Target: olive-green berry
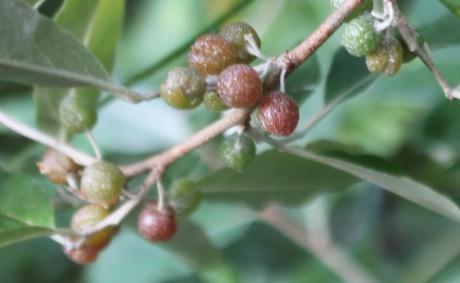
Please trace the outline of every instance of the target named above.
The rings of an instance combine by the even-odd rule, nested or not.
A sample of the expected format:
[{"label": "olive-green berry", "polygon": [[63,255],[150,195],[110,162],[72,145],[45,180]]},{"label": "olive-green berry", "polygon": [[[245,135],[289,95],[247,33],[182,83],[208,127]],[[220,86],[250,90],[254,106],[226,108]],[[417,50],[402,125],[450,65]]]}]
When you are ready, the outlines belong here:
[{"label": "olive-green berry", "polygon": [[178,215],[186,216],[190,214],[195,211],[200,204],[202,199],[202,192],[194,188],[194,184],[191,180],[185,179],[180,179],[173,182],[168,192],[168,196],[172,206]]},{"label": "olive-green berry", "polygon": [[[347,17],[346,21],[349,21],[353,19],[367,11],[369,11],[372,9],[373,5],[372,0],[364,0],[362,4],[350,14],[351,15]],[[331,0],[330,2],[333,8],[337,9],[343,5],[346,1],[347,0]]]},{"label": "olive-green berry", "polygon": [[396,74],[399,70],[403,62],[403,50],[401,45],[399,41],[392,35],[388,35],[381,43],[377,49],[372,53],[366,56],[366,64],[370,72],[377,73],[384,73],[390,76]]},{"label": "olive-green berry", "polygon": [[222,36],[228,41],[232,43],[235,48],[237,52],[237,59],[238,63],[243,63],[247,64],[253,61],[256,58],[248,52],[246,48],[248,44],[248,42],[244,35],[251,35],[259,49],[261,45],[261,41],[259,36],[255,30],[252,26],[246,23],[238,22],[240,23],[234,23],[228,24],[222,27],[219,33]]},{"label": "olive-green berry", "polygon": [[70,133],[79,133],[91,129],[96,124],[97,118],[96,106],[82,101],[75,95],[69,95],[64,98],[60,105],[59,110],[59,117],[61,125]]},{"label": "olive-green berry", "polygon": [[256,154],[256,146],[253,140],[243,135],[234,134],[224,140],[220,148],[220,153],[225,165],[229,168],[233,169],[240,172],[253,160]]},{"label": "olive-green berry", "polygon": [[381,40],[381,34],[376,31],[373,25],[372,17],[368,14],[364,14],[354,19],[347,24],[345,26],[344,32],[342,38],[342,44],[347,51],[353,56],[362,57],[373,52],[378,46]]},{"label": "olive-green berry", "polygon": [[223,111],[228,109],[228,108],[222,101],[216,92],[213,91],[205,92],[203,104],[209,110],[213,112],[218,112]]},{"label": "olive-green berry", "polygon": [[121,193],[126,180],[126,178],[118,167],[110,163],[102,161],[100,161],[87,166],[83,171],[81,179],[81,191],[86,200],[93,203],[105,206],[109,206],[117,202]]},{"label": "olive-green berry", "polygon": [[173,69],[169,72],[165,81],[160,88],[160,94],[164,101],[174,108],[183,109],[191,109],[196,107],[203,101],[203,96],[206,90],[206,82],[204,77],[197,71],[193,68],[189,67],[178,67]]}]

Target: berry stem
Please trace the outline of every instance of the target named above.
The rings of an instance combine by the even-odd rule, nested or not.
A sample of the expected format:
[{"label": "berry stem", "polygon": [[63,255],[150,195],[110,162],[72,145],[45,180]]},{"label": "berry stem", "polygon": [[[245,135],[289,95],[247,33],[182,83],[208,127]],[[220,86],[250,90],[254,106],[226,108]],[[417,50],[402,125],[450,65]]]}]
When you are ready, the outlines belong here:
[{"label": "berry stem", "polygon": [[97,159],[98,160],[102,160],[103,157],[102,156],[100,149],[95,140],[93,135],[92,131],[86,131],[86,136],[94,152]]},{"label": "berry stem", "polygon": [[158,203],[158,209],[162,212],[163,212],[165,208],[166,198],[165,190],[163,185],[160,179],[157,182],[156,187],[157,185]]}]

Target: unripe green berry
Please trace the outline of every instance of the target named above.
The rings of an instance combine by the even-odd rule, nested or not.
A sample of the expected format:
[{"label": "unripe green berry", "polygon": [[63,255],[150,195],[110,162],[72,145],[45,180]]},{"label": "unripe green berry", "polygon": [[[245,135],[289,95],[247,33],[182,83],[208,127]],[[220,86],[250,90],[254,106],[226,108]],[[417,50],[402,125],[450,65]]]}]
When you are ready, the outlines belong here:
[{"label": "unripe green berry", "polygon": [[263,84],[258,74],[254,69],[247,65],[237,64],[229,67],[220,74],[217,81],[217,89],[219,96],[226,106],[240,108],[248,108],[254,106],[259,100],[263,93]]},{"label": "unripe green berry", "polygon": [[226,166],[239,172],[241,172],[254,158],[256,154],[256,146],[253,140],[243,135],[235,134],[225,138],[220,148],[220,153],[223,160]]},{"label": "unripe green berry", "polygon": [[342,39],[342,44],[347,51],[353,56],[362,57],[373,52],[378,46],[381,40],[381,34],[376,31],[373,25],[372,17],[368,14],[364,14],[354,19],[344,26],[345,27]]},{"label": "unripe green berry", "polygon": [[[72,218],[71,223],[71,228],[76,234],[81,234],[88,229],[97,224],[106,218],[110,213],[107,209],[97,205],[86,205],[76,211]],[[112,235],[114,231],[112,228],[107,228],[103,230],[94,234],[87,239],[84,244],[86,246],[90,246],[96,249],[101,249],[105,247],[110,241]]]},{"label": "unripe green berry", "polygon": [[138,218],[138,231],[143,237],[149,241],[154,242],[161,242],[168,241],[173,238],[176,232],[177,226],[176,227],[175,213],[172,207],[168,206],[164,207],[162,211],[159,209],[156,202],[148,202],[140,212]]},{"label": "unripe green berry", "polygon": [[220,35],[214,34],[206,34],[199,37],[192,46],[188,58],[189,64],[196,69],[203,75],[217,75],[227,67],[237,62],[237,53],[232,43],[228,42],[225,38]]},{"label": "unripe green berry", "polygon": [[247,64],[253,61],[256,58],[248,52],[246,48],[248,43],[246,39],[245,40],[245,35],[252,35],[253,38],[259,49],[261,45],[261,41],[257,33],[253,27],[246,23],[239,23],[233,23],[225,25],[220,31],[219,34],[223,36],[225,39],[233,44],[237,52],[237,60],[239,63],[243,63]]},{"label": "unripe green berry", "polygon": [[206,90],[206,85],[205,78],[198,72],[194,69],[189,67],[177,67],[168,72],[167,78],[160,88],[160,96],[171,106],[180,109],[191,109],[197,107],[202,102],[204,94]]},{"label": "unripe green berry", "polygon": [[[347,17],[346,21],[349,21],[353,19],[367,11],[369,11],[371,10],[373,5],[372,0],[364,0],[364,2],[356,9],[352,12],[350,16]],[[343,5],[346,1],[347,0],[330,0],[331,5],[336,9],[337,9]]]},{"label": "unripe green berry", "polygon": [[400,42],[393,36],[389,35],[384,39],[376,50],[372,53],[366,56],[366,63],[370,72],[377,73],[384,73],[391,76],[398,72],[402,64],[403,60],[403,51]]},{"label": "unripe green berry", "polygon": [[121,193],[126,180],[126,178],[118,167],[110,163],[102,161],[90,165],[85,168],[82,174],[81,183],[81,191],[83,195],[89,202],[105,206],[110,206],[117,202]]},{"label": "unripe green berry", "polygon": [[209,110],[214,112],[218,112],[223,111],[228,109],[228,108],[222,101],[216,92],[212,91],[210,91],[205,93],[204,98],[204,106]]},{"label": "unripe green berry", "polygon": [[173,182],[168,192],[169,199],[172,206],[177,214],[186,216],[194,212],[201,202],[202,198],[202,192],[193,188],[194,183],[187,179],[180,179]]},{"label": "unripe green berry", "polygon": [[295,100],[281,91],[272,91],[272,92],[264,96],[259,104],[257,115],[257,118],[262,128],[269,134],[277,136],[287,136],[293,133],[299,121],[299,108]]},{"label": "unripe green berry", "polygon": [[63,100],[60,105],[59,110],[59,118],[62,126],[70,133],[79,133],[84,131],[93,128],[97,120],[96,106],[85,102],[76,95],[67,95]]},{"label": "unripe green berry", "polygon": [[41,174],[46,176],[54,183],[62,185],[66,183],[68,174],[76,173],[80,168],[73,160],[64,154],[51,148],[46,151],[41,160],[37,165]]}]

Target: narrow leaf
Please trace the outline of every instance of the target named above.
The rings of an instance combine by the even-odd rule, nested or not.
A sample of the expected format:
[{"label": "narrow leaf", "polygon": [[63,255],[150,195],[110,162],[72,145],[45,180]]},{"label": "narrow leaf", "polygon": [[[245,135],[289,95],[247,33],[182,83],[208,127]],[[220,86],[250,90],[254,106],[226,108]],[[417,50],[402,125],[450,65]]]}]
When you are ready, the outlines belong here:
[{"label": "narrow leaf", "polygon": [[458,17],[460,17],[460,1],[458,0],[440,0],[448,9],[452,11],[452,13],[456,15]]}]

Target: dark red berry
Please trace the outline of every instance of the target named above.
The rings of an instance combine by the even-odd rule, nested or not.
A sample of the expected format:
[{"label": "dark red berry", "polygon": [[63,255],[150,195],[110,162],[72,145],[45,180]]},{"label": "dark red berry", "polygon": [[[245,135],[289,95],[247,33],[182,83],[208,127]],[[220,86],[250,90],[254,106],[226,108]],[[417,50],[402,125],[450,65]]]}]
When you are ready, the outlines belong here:
[{"label": "dark red berry", "polygon": [[100,250],[89,246],[84,246],[77,249],[68,250],[70,249],[64,249],[64,252],[67,256],[70,259],[74,262],[81,265],[89,264],[97,259]]},{"label": "dark red berry", "polygon": [[246,108],[254,106],[258,101],[262,95],[263,91],[263,84],[258,74],[254,69],[247,65],[239,64],[230,66],[219,75],[217,83],[217,89],[219,96],[226,106],[240,108]]},{"label": "dark red berry", "polygon": [[263,129],[270,134],[278,136],[287,136],[293,133],[299,121],[299,109],[297,104],[291,97],[280,91],[273,91],[264,97],[263,97],[259,105],[257,116],[259,122]]},{"label": "dark red berry", "polygon": [[166,205],[161,211],[158,207],[156,202],[148,202],[144,207],[139,214],[138,219],[138,230],[141,235],[149,241],[154,242],[161,242],[170,240],[174,235],[176,231],[176,226],[175,213],[172,207]]},{"label": "dark red berry", "polygon": [[204,75],[216,75],[218,74],[227,67],[237,62],[237,53],[232,43],[228,41],[220,35],[214,34],[205,34],[198,38],[191,47],[188,58],[189,64]]}]

